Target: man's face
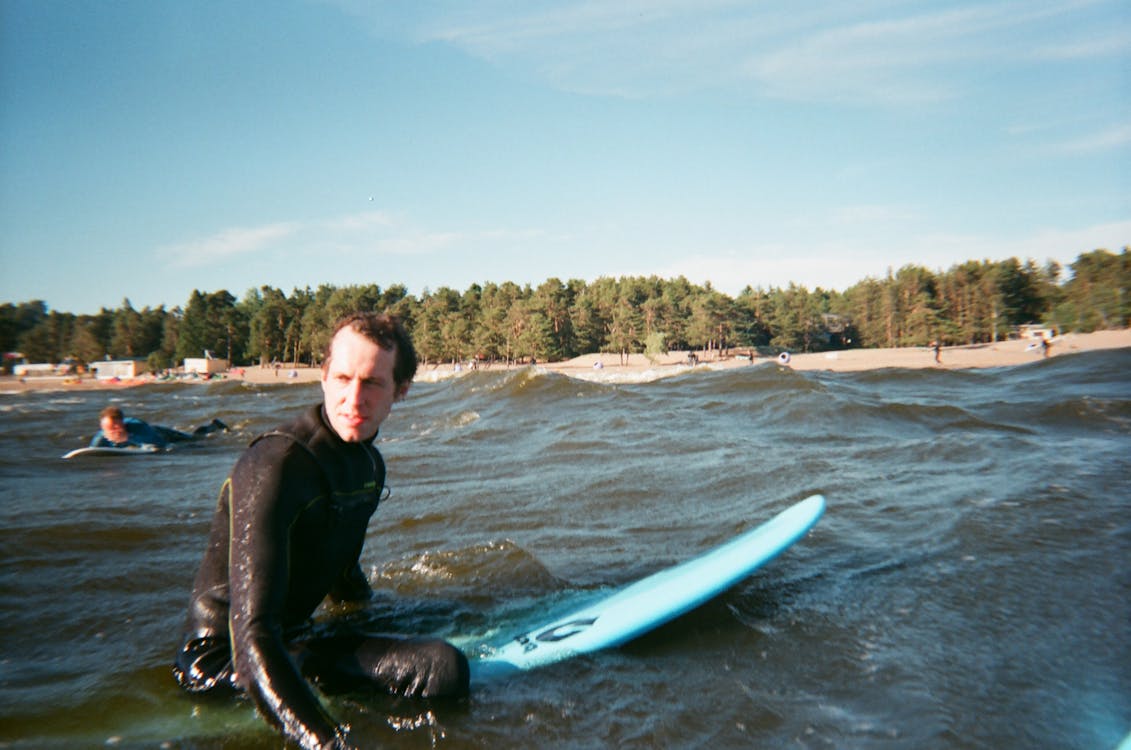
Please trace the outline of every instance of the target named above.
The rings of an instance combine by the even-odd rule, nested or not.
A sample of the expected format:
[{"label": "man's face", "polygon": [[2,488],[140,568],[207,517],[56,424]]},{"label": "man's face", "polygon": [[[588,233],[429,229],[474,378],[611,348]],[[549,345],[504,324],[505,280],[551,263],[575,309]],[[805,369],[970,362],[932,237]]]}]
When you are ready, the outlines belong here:
[{"label": "man's face", "polygon": [[393,375],[396,352],[382,348],[349,327],[338,332],[333,340],[329,364],[322,372],[322,385],[325,407],[331,426],[341,439],[347,442],[358,442],[371,440],[389,413],[394,402],[404,395],[408,386],[398,392]]},{"label": "man's face", "polygon": [[100,428],[104,436],[112,442],[118,443],[127,441],[129,437],[128,432],[125,427],[123,420],[109,416],[105,416],[100,419]]}]

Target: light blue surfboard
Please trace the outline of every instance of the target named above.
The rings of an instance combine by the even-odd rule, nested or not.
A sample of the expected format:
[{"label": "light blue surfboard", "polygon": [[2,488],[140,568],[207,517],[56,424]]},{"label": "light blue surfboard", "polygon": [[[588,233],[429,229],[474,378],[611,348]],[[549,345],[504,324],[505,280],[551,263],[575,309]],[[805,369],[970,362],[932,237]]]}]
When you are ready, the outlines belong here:
[{"label": "light blue surfboard", "polygon": [[68,459],[84,457],[132,456],[147,455],[164,452],[154,444],[134,447],[116,447],[110,446],[86,447],[73,450],[62,456],[63,459]]},{"label": "light blue surfboard", "polygon": [[778,555],[807,533],[824,513],[825,501],[821,495],[813,495],[783,511],[767,522],[693,559],[658,572],[611,594],[598,602],[528,630],[498,646],[485,646],[473,652],[471,660],[472,679],[476,679],[536,668],[578,655],[620,645],[653,629],[702,604],[726,590]]}]

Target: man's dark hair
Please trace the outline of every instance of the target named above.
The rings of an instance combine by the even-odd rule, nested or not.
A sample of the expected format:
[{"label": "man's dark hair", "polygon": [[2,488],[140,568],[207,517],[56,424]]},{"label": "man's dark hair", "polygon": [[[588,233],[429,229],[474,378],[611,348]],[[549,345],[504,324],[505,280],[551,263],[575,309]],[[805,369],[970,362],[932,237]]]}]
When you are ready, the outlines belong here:
[{"label": "man's dark hair", "polygon": [[124,418],[123,413],[119,407],[115,406],[106,406],[100,413],[100,419],[109,417],[116,421],[122,421]]},{"label": "man's dark hair", "polygon": [[411,383],[417,369],[417,356],[411,338],[398,317],[384,313],[358,312],[346,316],[338,321],[328,342],[324,354],[322,365],[324,371],[328,368],[331,357],[334,337],[344,328],[349,327],[383,349],[393,351],[395,355],[394,368],[393,372],[395,385],[399,388]]}]

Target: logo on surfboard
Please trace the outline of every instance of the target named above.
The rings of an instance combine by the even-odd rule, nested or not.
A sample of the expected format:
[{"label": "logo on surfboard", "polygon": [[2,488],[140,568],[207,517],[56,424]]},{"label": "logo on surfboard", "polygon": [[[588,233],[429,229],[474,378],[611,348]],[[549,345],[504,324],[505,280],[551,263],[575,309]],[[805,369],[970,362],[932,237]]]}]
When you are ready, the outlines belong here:
[{"label": "logo on surfboard", "polygon": [[556,625],[532,636],[528,635],[519,636],[515,640],[523,647],[523,651],[527,653],[538,648],[538,642],[549,643],[556,643],[574,636],[582,632],[597,622],[597,617],[590,618],[580,618]]}]

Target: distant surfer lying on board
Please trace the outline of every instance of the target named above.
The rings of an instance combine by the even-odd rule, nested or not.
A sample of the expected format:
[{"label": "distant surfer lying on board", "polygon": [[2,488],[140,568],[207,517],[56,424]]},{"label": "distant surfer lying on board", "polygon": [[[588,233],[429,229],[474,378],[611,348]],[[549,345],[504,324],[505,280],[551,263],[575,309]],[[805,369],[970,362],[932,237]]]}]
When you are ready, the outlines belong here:
[{"label": "distant surfer lying on board", "polygon": [[204,556],[195,580],[182,645],[175,658],[173,673],[181,687],[195,694],[231,688],[249,695],[264,717],[301,748],[351,748],[346,729],[329,715],[307,681],[313,680],[326,691],[372,686],[393,694],[416,697],[463,696],[469,691],[469,666],[464,654],[440,639],[388,637],[361,632],[340,621],[311,625],[310,617],[326,597],[335,602],[368,602],[373,594],[359,563],[369,518],[376,509],[384,487],[386,465],[372,442],[395,401],[405,396],[418,364],[411,340],[397,318],[365,312],[339,321],[324,357],[321,378],[323,401],[289,422],[256,438],[240,458],[222,487]]},{"label": "distant surfer lying on board", "polygon": [[150,424],[138,418],[125,418],[120,408],[108,405],[100,414],[100,430],[92,437],[89,448],[121,448],[134,447],[152,450],[164,450],[171,443],[193,440],[214,432],[228,429],[226,425],[218,419],[196,428],[191,434],[166,427]]}]

